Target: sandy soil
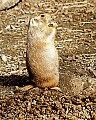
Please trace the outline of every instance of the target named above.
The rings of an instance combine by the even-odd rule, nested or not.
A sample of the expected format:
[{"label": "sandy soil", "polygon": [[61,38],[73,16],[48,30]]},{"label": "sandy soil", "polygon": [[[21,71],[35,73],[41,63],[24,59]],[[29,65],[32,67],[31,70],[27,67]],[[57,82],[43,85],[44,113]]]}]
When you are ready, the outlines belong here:
[{"label": "sandy soil", "polygon": [[[22,0],[15,6],[8,10],[0,11],[0,93],[1,91],[0,98],[0,108],[1,120],[8,120],[6,119],[12,120],[14,117],[14,120],[21,120],[25,119],[29,120],[34,119],[38,120],[42,119],[47,120],[56,120],[60,119],[73,120],[95,120],[96,118],[96,58],[96,1],[94,0],[51,0],[53,1],[47,0]],[[26,68],[26,51],[27,35],[28,25],[30,17],[35,15],[39,15],[41,13],[48,13],[52,15],[52,19],[58,24],[57,29],[56,39],[55,43],[59,53],[60,67],[60,81],[58,86],[62,89],[62,93],[58,92],[54,90],[47,90],[49,89],[42,90],[38,88],[25,92],[19,91],[17,86],[21,87],[25,85],[30,84],[28,74]]]}]

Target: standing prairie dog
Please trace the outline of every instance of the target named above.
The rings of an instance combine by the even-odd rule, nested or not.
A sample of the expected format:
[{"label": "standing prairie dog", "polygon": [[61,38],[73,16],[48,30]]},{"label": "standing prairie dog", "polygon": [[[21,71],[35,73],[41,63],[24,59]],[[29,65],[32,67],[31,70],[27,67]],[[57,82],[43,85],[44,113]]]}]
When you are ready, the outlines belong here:
[{"label": "standing prairie dog", "polygon": [[56,31],[56,23],[50,23],[49,16],[46,14],[41,14],[41,15],[37,17],[31,18],[29,24],[28,37],[27,54],[26,53],[27,66],[29,74],[30,77],[35,86],[42,88],[51,88],[56,87],[59,81],[59,67],[58,54],[54,44],[54,42]]}]

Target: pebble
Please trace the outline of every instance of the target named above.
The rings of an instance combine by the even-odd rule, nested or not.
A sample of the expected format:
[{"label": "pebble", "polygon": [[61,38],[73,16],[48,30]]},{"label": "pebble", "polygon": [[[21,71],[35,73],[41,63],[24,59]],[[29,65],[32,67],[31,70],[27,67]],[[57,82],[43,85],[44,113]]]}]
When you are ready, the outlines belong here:
[{"label": "pebble", "polygon": [[1,59],[5,62],[7,62],[7,58],[3,53],[1,56]]},{"label": "pebble", "polygon": [[11,29],[15,30],[16,28],[12,25],[8,25],[7,24],[6,29],[10,29],[11,31]]}]

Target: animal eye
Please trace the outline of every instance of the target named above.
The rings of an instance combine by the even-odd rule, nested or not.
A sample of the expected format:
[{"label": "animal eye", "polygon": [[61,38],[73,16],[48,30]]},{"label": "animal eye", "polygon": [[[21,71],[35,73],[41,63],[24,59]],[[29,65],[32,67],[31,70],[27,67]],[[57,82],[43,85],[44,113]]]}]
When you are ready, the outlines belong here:
[{"label": "animal eye", "polygon": [[44,17],[44,14],[42,14],[41,17]]}]

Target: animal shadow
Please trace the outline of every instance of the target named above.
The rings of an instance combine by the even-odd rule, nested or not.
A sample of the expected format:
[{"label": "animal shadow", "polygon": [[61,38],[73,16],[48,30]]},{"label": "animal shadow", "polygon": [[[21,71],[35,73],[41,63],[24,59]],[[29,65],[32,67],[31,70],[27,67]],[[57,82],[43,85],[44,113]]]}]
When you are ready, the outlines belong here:
[{"label": "animal shadow", "polygon": [[21,87],[29,84],[30,82],[30,81],[29,77],[25,75],[21,76],[17,75],[12,75],[10,76],[0,76],[0,85],[5,86],[16,86]]}]

